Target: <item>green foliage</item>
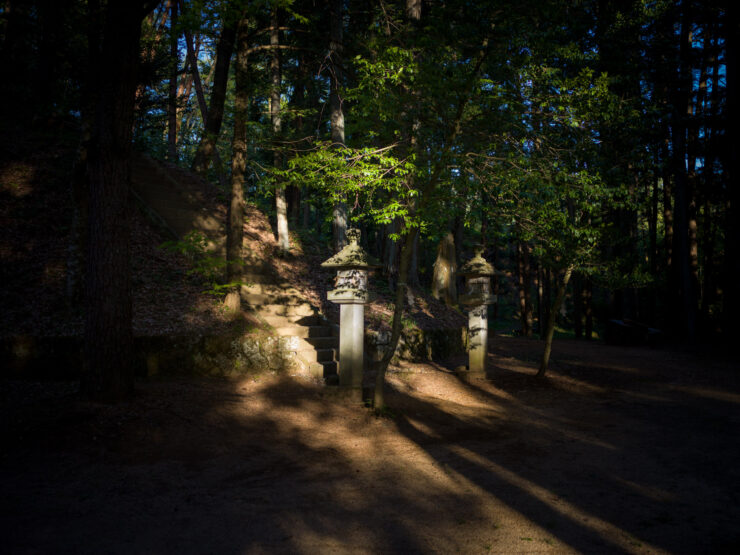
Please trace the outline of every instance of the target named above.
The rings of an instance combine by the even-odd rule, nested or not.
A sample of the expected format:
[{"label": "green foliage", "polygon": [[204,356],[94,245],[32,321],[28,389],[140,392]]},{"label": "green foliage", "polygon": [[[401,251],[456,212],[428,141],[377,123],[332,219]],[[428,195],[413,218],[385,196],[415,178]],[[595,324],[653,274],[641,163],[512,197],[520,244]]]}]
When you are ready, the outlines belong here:
[{"label": "green foliage", "polygon": [[215,256],[208,252],[208,240],[201,232],[191,231],[182,239],[163,243],[160,247],[171,252],[177,253],[185,257],[192,266],[187,275],[195,276],[202,284],[207,286],[204,292],[218,298],[222,298],[229,290],[247,284],[240,281],[234,281],[223,284],[223,278],[229,265],[243,266],[244,262],[240,260],[230,263],[223,257]]}]

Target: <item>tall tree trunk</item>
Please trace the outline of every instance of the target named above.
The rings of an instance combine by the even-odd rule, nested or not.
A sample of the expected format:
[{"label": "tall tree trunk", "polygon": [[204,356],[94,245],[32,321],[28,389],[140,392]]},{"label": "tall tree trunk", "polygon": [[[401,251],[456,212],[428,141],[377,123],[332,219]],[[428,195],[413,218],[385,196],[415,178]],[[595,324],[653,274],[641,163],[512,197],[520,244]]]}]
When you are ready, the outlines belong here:
[{"label": "tall tree trunk", "polygon": [[715,246],[719,227],[714,207],[716,200],[717,179],[721,175],[716,173],[716,163],[719,156],[721,160],[720,151],[722,136],[719,121],[720,88],[719,59],[719,25],[714,25],[713,30],[713,48],[710,58],[712,71],[711,92],[709,96],[709,119],[710,123],[707,130],[709,137],[706,150],[704,175],[705,179],[704,219],[703,226],[704,232],[703,251],[703,262],[704,278],[702,284],[701,302],[702,320],[708,330],[712,323],[711,309],[717,299],[717,287],[718,279],[715,261]]},{"label": "tall tree trunk", "polygon": [[530,246],[525,242],[523,245],[523,266],[524,288],[524,301],[526,329],[525,334],[526,337],[532,337],[533,331],[533,309],[531,295],[531,275],[530,252]]},{"label": "tall tree trunk", "polygon": [[541,263],[538,263],[536,270],[536,281],[537,305],[537,319],[538,331],[540,338],[544,338],[543,332],[544,328],[543,324],[544,316],[544,306],[543,308],[544,301],[543,297],[544,293],[543,286],[543,271]]},{"label": "tall tree trunk", "polygon": [[[679,316],[675,306],[679,300],[676,270],[676,265],[674,259],[674,221],[673,198],[673,177],[670,172],[672,164],[666,163],[663,173],[663,210],[664,232],[664,255],[665,273],[667,281],[666,288],[667,292],[666,296],[667,306],[666,325],[673,325],[674,320]],[[664,160],[668,161],[668,148],[664,144]]]},{"label": "tall tree trunk", "polygon": [[529,263],[527,250],[529,246],[521,241],[517,241],[516,246],[517,276],[517,283],[520,319],[522,330],[522,336],[531,337],[532,333],[532,315],[531,302],[529,288]]},{"label": "tall tree trunk", "polygon": [[[274,3],[271,13],[271,20],[270,43],[271,48],[270,67],[271,80],[270,95],[270,111],[274,145],[274,165],[276,169],[282,167],[282,155],[279,148],[278,142],[281,131],[281,112],[280,108],[281,98],[281,85],[282,77],[281,72],[278,7]],[[289,239],[286,195],[285,187],[281,182],[276,185],[275,195],[277,228],[277,239],[279,251],[286,254],[290,249]]]},{"label": "tall tree trunk", "polygon": [[589,342],[593,337],[593,311],[592,307],[593,287],[592,281],[590,277],[588,277],[585,282],[584,291],[584,299],[585,339]]},{"label": "tall tree trunk", "polygon": [[[183,115],[192,92],[194,78],[190,62],[190,58],[186,51],[186,55],[183,67],[184,78],[180,82],[178,86],[177,97],[177,142],[180,138],[182,125]],[[197,59],[200,50],[201,40],[199,36],[195,38],[194,55]],[[186,124],[185,128],[189,127]]]},{"label": "tall tree trunk", "polygon": [[[304,57],[300,56],[297,62],[296,74],[293,86],[293,93],[290,100],[291,108],[297,112],[293,120],[293,125],[296,135],[299,139],[303,137],[304,125],[304,120],[301,110],[305,108],[305,89],[307,78],[307,74],[306,63]],[[287,188],[289,215],[289,223],[294,226],[306,228],[308,224],[302,225],[301,219],[302,213],[302,203],[303,191],[297,186],[292,185]],[[305,207],[306,203],[304,203],[303,215],[305,219]]]},{"label": "tall tree trunk", "polygon": [[409,271],[408,283],[411,288],[420,288],[419,273],[418,274],[419,256],[419,235],[417,232],[416,238],[413,244],[411,257]]},{"label": "tall tree trunk", "polygon": [[[542,277],[543,283],[542,287],[543,291],[543,312],[542,316],[545,323],[549,322],[551,315],[551,305],[552,307],[551,291],[552,275],[549,267],[544,267],[542,270]],[[545,340],[546,337],[546,326],[540,328],[540,337]]]},{"label": "tall tree trunk", "polygon": [[[249,114],[249,75],[248,70],[249,32],[249,22],[245,15],[238,23],[235,37],[237,48],[235,68],[235,105],[232,148],[231,197],[228,211],[227,242],[226,258],[227,262],[227,283],[240,282],[243,275],[242,254],[244,215],[244,185],[247,156],[247,146],[246,125]],[[241,307],[240,287],[234,287],[226,296],[224,303],[228,309],[234,311]]]},{"label": "tall tree trunk", "polygon": [[71,0],[53,0],[40,3],[41,41],[39,51],[39,69],[38,67],[36,89],[39,96],[37,110],[44,114],[52,113],[55,97],[59,91],[58,85],[60,58],[63,47],[61,40],[63,36],[62,31],[65,27],[65,18],[70,9]]},{"label": "tall tree trunk", "polygon": [[[205,126],[208,120],[208,110],[204,93],[204,87],[200,77],[197,62],[197,58],[193,42],[192,34],[187,30],[184,30],[188,61],[191,68],[194,86],[203,124]],[[227,186],[218,150],[214,148],[212,152],[213,160],[217,170],[220,183],[223,190],[226,190]],[[211,74],[207,77],[208,82],[215,73],[215,64],[211,69]],[[179,0],[180,11],[183,12],[184,0]]]},{"label": "tall tree trunk", "polygon": [[399,263],[398,251],[400,246],[398,242],[393,240],[390,236],[399,234],[401,230],[401,222],[399,218],[395,218],[391,223],[386,225],[384,234],[385,238],[383,253],[383,272],[388,279],[390,290],[395,289],[396,280],[398,275]]},{"label": "tall tree trunk", "polygon": [[192,164],[192,170],[202,176],[206,174],[215,150],[223,119],[230,63],[236,37],[236,28],[237,22],[228,13],[217,45],[216,52],[215,70],[211,92],[210,103],[204,125],[202,136]]},{"label": "tall tree trunk", "polygon": [[740,272],[740,250],[737,239],[740,235],[740,185],[738,182],[737,163],[739,155],[737,125],[732,123],[737,121],[738,115],[737,97],[738,93],[737,41],[740,33],[740,21],[738,4],[731,0],[727,0],[725,9],[726,19],[726,84],[727,116],[723,119],[727,122],[723,166],[726,194],[727,216],[725,222],[725,255],[723,273],[723,333],[729,341],[736,341],[740,333],[740,292],[737,283]]},{"label": "tall tree trunk", "polygon": [[689,341],[693,341],[696,333],[696,317],[695,290],[692,275],[689,236],[689,204],[690,200],[688,179],[686,167],[686,149],[687,111],[690,107],[691,77],[691,55],[692,41],[690,8],[686,5],[682,16],[680,54],[680,76],[674,106],[673,131],[674,161],[673,159],[675,218],[674,235],[675,243],[674,250],[676,254],[681,304],[680,335]]},{"label": "tall tree trunk", "polygon": [[[108,0],[104,10],[100,53],[92,59],[89,86],[94,87],[94,113],[88,155],[89,203],[84,342],[84,360],[81,392],[92,399],[113,400],[128,397],[133,393],[133,361],[132,304],[130,286],[129,221],[128,206],[133,115],[139,57],[139,42],[142,18],[145,14],[142,3],[125,0]],[[88,10],[95,11],[98,7],[95,2],[88,2]]]},{"label": "tall tree trunk", "polygon": [[394,311],[389,349],[377,366],[373,405],[376,410],[382,410],[385,405],[384,386],[387,367],[395,353],[401,333],[402,317],[407,290],[406,281],[414,242],[418,233],[418,228],[413,228],[406,235],[403,247],[401,250],[399,270],[399,281],[396,288]]},{"label": "tall tree trunk", "polygon": [[577,274],[573,278],[573,300],[574,312],[573,316],[574,328],[574,334],[576,339],[581,339],[583,335],[583,303],[582,284],[583,280],[581,275]]},{"label": "tall tree trunk", "polygon": [[176,30],[177,25],[178,5],[176,0],[169,0],[170,16],[170,65],[168,107],[168,159],[172,162],[178,161],[177,148],[177,125],[178,117],[177,113],[179,56],[178,51],[178,45],[179,35]]},{"label": "tall tree trunk", "polygon": [[[330,27],[330,66],[331,70],[330,81],[330,108],[331,134],[332,144],[336,146],[345,146],[345,121],[340,90],[342,81],[343,21],[343,0],[331,0]],[[333,243],[335,252],[339,251],[347,244],[346,233],[348,222],[348,217],[346,199],[335,203],[333,209]]]},{"label": "tall tree trunk", "polygon": [[[712,47],[708,35],[710,31],[706,30],[703,42],[702,55],[700,61],[700,74],[697,91],[694,100],[690,95],[687,111],[689,117],[687,150],[688,168],[687,180],[689,205],[688,210],[689,254],[693,296],[692,302],[697,308],[699,303],[699,295],[702,290],[699,272],[698,224],[700,197],[707,191],[705,186],[701,191],[698,161],[702,148],[700,134],[701,120],[705,118],[705,105],[707,94],[707,83],[709,56]],[[703,174],[707,174],[706,163]]]},{"label": "tall tree trunk", "polygon": [[[658,272],[657,231],[659,198],[660,184],[662,180],[657,174],[653,176],[652,185],[652,190],[647,192],[650,199],[650,207],[648,217],[648,259],[650,271],[650,275],[657,280]],[[649,296],[647,309],[648,313],[648,324],[655,325],[656,312],[657,308],[656,300],[657,290],[657,284],[653,283],[649,285]]]},{"label": "tall tree trunk", "polygon": [[563,303],[568,283],[572,274],[573,267],[567,267],[564,272],[563,278],[558,287],[555,302],[549,314],[545,336],[545,345],[544,350],[537,375],[537,377],[544,377],[547,370],[551,353],[552,345],[554,334],[556,317]]}]

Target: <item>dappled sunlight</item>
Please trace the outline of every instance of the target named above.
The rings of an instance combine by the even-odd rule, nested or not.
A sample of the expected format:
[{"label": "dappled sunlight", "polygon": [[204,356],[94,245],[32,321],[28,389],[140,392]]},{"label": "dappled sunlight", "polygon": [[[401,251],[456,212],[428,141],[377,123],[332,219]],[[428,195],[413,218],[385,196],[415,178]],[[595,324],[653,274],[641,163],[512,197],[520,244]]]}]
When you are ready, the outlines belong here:
[{"label": "dappled sunlight", "polygon": [[34,182],[36,178],[36,167],[29,164],[17,162],[18,163],[9,163],[0,169],[0,191],[16,199],[20,199],[26,197],[34,192]]},{"label": "dappled sunlight", "polygon": [[612,475],[610,478],[622,485],[634,491],[644,497],[662,503],[670,503],[678,501],[678,496],[674,493],[669,492],[652,485],[641,484],[621,477]]},{"label": "dappled sunlight", "polygon": [[461,446],[450,446],[450,451],[457,454],[462,458],[494,473],[503,480],[519,489],[522,493],[534,498],[556,513],[572,521],[596,534],[604,543],[628,552],[634,551],[635,547],[655,553],[665,553],[667,552],[640,539],[635,538],[632,534],[608,522],[582,510],[572,503],[543,487],[529,480],[493,461],[471,450]]},{"label": "dappled sunlight", "polygon": [[734,404],[740,404],[740,393],[725,390],[721,390],[699,386],[690,385],[671,384],[667,386],[669,390],[678,392],[702,398]]},{"label": "dappled sunlight", "polygon": [[559,374],[556,379],[560,383],[565,384],[566,388],[572,391],[584,394],[603,394],[607,392],[606,387],[599,386],[586,381],[575,378],[571,376]]},{"label": "dappled sunlight", "polygon": [[[59,516],[44,537],[55,542],[99,529],[100,515],[114,510],[117,520],[130,522],[138,545],[154,550],[165,541],[170,550],[186,551],[189,545],[208,545],[216,552],[444,552],[665,553],[697,548],[699,533],[704,546],[724,545],[722,534],[733,527],[732,485],[737,478],[734,436],[730,425],[738,404],[667,387],[652,376],[621,380],[618,387],[603,387],[599,371],[585,370],[572,379],[558,368],[545,380],[495,365],[489,380],[464,380],[442,364],[417,364],[389,375],[388,409],[384,417],[315,383],[267,373],[238,379],[175,379],[140,383],[140,395],[126,406],[55,404],[37,429],[48,430],[59,448],[43,461],[5,458],[18,479],[0,492],[15,502],[21,515],[43,502],[35,492],[55,490],[55,498],[42,504]],[[82,517],[62,509],[77,502],[85,494]],[[118,530],[107,530],[107,538],[117,542]],[[26,424],[23,437],[35,437]],[[48,463],[62,470],[49,474]]]}]

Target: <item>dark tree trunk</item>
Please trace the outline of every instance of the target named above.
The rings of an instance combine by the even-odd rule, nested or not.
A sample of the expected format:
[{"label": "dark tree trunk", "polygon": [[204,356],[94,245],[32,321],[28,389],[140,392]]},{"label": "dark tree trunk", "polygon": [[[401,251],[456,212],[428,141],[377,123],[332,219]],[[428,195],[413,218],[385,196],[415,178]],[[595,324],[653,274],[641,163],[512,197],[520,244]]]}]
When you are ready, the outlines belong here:
[{"label": "dark tree trunk", "polygon": [[689,341],[693,341],[696,333],[696,298],[691,266],[689,223],[689,208],[690,196],[688,178],[686,168],[686,149],[687,111],[690,107],[691,75],[691,51],[692,45],[691,22],[691,14],[688,5],[684,10],[681,27],[680,61],[681,71],[674,104],[673,129],[672,135],[674,148],[673,159],[675,218],[674,223],[674,250],[676,257],[681,310],[678,333]]},{"label": "dark tree trunk", "polygon": [[[129,209],[128,204],[134,99],[137,83],[141,21],[145,14],[142,3],[125,0],[109,0],[104,9],[100,54],[91,61],[90,86],[94,86],[94,114],[88,153],[89,204],[84,344],[84,363],[81,390],[89,399],[114,400],[130,396],[133,391],[133,347],[129,244]],[[88,8],[94,12],[96,5],[90,1]]]},{"label": "dark tree trunk", "polygon": [[725,181],[727,212],[725,227],[725,238],[726,244],[723,274],[723,332],[729,341],[736,341],[740,331],[740,289],[737,284],[740,273],[740,250],[737,245],[740,232],[740,186],[738,182],[736,165],[739,155],[737,125],[732,123],[737,121],[738,116],[737,103],[737,83],[738,79],[737,56],[737,42],[740,28],[737,3],[732,0],[727,0],[726,5],[726,91],[727,107],[725,149],[723,163],[723,172]]},{"label": "dark tree trunk", "polygon": [[530,247],[527,243],[523,243],[523,267],[524,289],[524,296],[525,320],[526,326],[525,333],[526,337],[531,337],[533,333],[533,309],[531,295],[531,275],[530,252]]},{"label": "dark tree trunk", "polygon": [[410,261],[408,283],[411,288],[420,288],[418,268],[419,262],[419,235],[417,232],[415,240],[412,246],[411,260]]},{"label": "dark tree trunk", "polygon": [[[274,165],[276,169],[282,167],[282,156],[278,142],[281,131],[281,87],[282,83],[281,60],[279,48],[280,44],[278,7],[273,6],[271,16],[270,47],[271,45],[270,68],[271,85],[270,90],[270,112],[274,146]],[[277,239],[279,252],[287,253],[290,247],[289,240],[287,205],[285,187],[282,183],[277,183],[275,191],[275,197],[277,228]]]},{"label": "dark tree trunk", "polygon": [[[673,321],[677,317],[678,313],[675,306],[679,300],[676,270],[676,265],[674,259],[674,221],[673,198],[673,178],[667,163],[663,173],[663,207],[665,263],[665,273],[667,281],[666,292],[665,296],[667,303],[666,315],[665,316],[667,325],[673,325]],[[668,157],[668,149],[666,145],[664,152],[666,161]]]},{"label": "dark tree trunk", "polygon": [[222,124],[231,57],[233,52],[236,35],[236,21],[228,16],[223,25],[223,29],[216,48],[216,62],[209,106],[204,124],[203,134],[192,165],[192,170],[201,175],[205,175],[214,156],[214,152]]},{"label": "dark tree trunk", "polygon": [[[237,25],[236,38],[237,47],[235,73],[235,106],[232,149],[231,196],[228,212],[227,243],[227,283],[240,282],[243,273],[242,262],[242,254],[244,215],[244,185],[247,156],[247,146],[246,125],[249,114],[249,76],[248,72],[249,30],[249,20],[244,16]],[[228,292],[224,305],[232,311],[239,309],[241,303],[239,286]]]},{"label": "dark tree trunk", "polygon": [[517,273],[517,283],[520,319],[522,330],[522,334],[527,337],[532,337],[532,311],[530,293],[530,280],[528,246],[519,240],[516,245]]},{"label": "dark tree trunk", "polygon": [[177,162],[178,158],[177,151],[177,128],[178,112],[177,107],[178,93],[178,77],[179,65],[178,42],[179,36],[176,31],[178,11],[178,5],[176,0],[169,0],[171,29],[170,34],[170,64],[168,108],[168,159],[172,162]]},{"label": "dark tree trunk", "polygon": [[[492,291],[497,300],[493,305],[492,314],[493,319],[498,319],[499,309],[500,279],[497,272],[492,278]],[[498,259],[498,242],[495,234],[493,238],[490,254],[490,261],[496,270],[497,269]]]},{"label": "dark tree trunk", "polygon": [[573,301],[574,311],[573,315],[574,329],[574,334],[576,339],[581,339],[583,335],[583,310],[582,277],[577,274],[573,278]]},{"label": "dark tree trunk", "polygon": [[573,267],[568,267],[564,272],[563,278],[558,287],[554,306],[552,308],[549,315],[545,335],[545,346],[541,361],[537,375],[539,377],[544,377],[548,368],[555,328],[556,317],[562,306],[565,296],[566,289],[573,271]]},{"label": "dark tree trunk", "polygon": [[398,272],[398,256],[399,244],[391,238],[391,235],[400,233],[401,222],[397,217],[391,223],[386,225],[385,238],[383,254],[383,272],[387,278],[391,290],[395,289],[395,285]]},{"label": "dark tree trunk", "polygon": [[536,270],[536,284],[535,282],[537,301],[537,318],[538,332],[541,338],[543,338],[543,331],[544,327],[543,322],[543,316],[544,312],[543,303],[543,274],[542,265],[538,262]]},{"label": "dark tree trunk", "polygon": [[585,340],[590,341],[593,337],[593,321],[592,298],[592,282],[590,278],[587,278],[583,289],[584,305],[584,325]]},{"label": "dark tree trunk", "polygon": [[[550,321],[552,304],[551,293],[551,281],[552,283],[551,270],[547,267],[542,269],[543,289],[543,319],[544,323],[548,323]],[[545,340],[546,337],[546,325],[540,327],[540,337]]]},{"label": "dark tree trunk", "polygon": [[703,266],[704,279],[702,285],[701,303],[702,319],[708,331],[712,323],[716,329],[717,322],[712,322],[712,306],[717,302],[717,287],[718,279],[715,258],[715,247],[719,228],[717,214],[714,207],[718,196],[716,192],[718,179],[721,174],[716,171],[716,163],[719,156],[722,140],[721,127],[719,123],[720,85],[719,62],[719,25],[714,25],[713,30],[713,47],[710,57],[712,73],[711,90],[709,97],[710,106],[708,115],[710,123],[707,130],[709,137],[707,144],[705,160],[704,181],[705,186],[703,232]]},{"label": "dark tree trunk", "polygon": [[[340,90],[342,81],[343,21],[342,10],[343,0],[330,0],[331,7],[330,22],[330,66],[331,70],[330,81],[330,103],[331,137],[333,145],[340,147],[345,145],[345,119]],[[348,223],[347,202],[343,200],[336,203],[333,208],[333,241],[335,253],[339,251],[347,244],[346,233]]]},{"label": "dark tree trunk", "polygon": [[60,54],[64,50],[64,46],[61,42],[65,25],[65,18],[71,6],[71,0],[48,0],[40,2],[41,40],[39,55],[39,70],[36,76],[38,80],[36,87],[39,97],[37,110],[44,114],[52,113],[54,100],[60,92],[58,86]]},{"label": "dark tree trunk", "polygon": [[[657,231],[660,182],[660,178],[656,175],[652,181],[652,191],[648,192],[650,200],[650,206],[648,218],[648,230],[649,238],[648,253],[650,274],[656,280],[658,273]],[[647,304],[647,315],[648,321],[651,325],[655,325],[656,312],[657,308],[656,302],[657,288],[657,284],[654,283],[649,286],[649,298]]]}]

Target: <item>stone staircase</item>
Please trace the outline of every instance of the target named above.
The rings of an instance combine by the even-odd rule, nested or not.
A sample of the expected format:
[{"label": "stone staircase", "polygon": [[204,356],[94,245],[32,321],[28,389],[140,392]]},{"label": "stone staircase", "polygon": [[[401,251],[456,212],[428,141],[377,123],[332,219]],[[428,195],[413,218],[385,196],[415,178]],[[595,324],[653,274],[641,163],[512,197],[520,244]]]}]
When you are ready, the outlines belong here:
[{"label": "stone staircase", "polygon": [[300,369],[312,377],[322,379],[330,383],[337,380],[338,342],[338,326],[330,324],[314,307],[303,299],[298,291],[288,285],[258,283],[242,287],[241,295],[244,302],[251,307],[259,318],[274,329],[276,335],[291,338],[291,349],[295,354],[295,360]]},{"label": "stone staircase", "polygon": [[[299,372],[331,383],[337,381],[338,351],[338,326],[329,324],[316,308],[306,302],[299,291],[287,283],[281,283],[269,268],[269,260],[247,260],[243,281],[247,283],[241,290],[242,304],[251,309],[256,316],[273,329],[276,336],[287,338]],[[207,198],[197,177],[184,170],[167,166],[145,156],[135,156],[132,165],[132,192],[152,220],[174,238],[182,238],[192,231],[198,231],[206,237],[209,250],[217,255],[225,256],[225,210],[219,218],[211,199]]]}]

